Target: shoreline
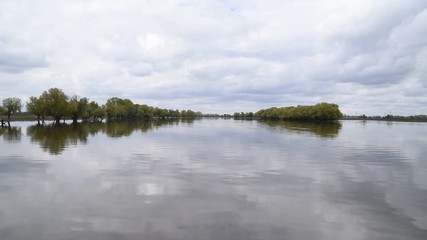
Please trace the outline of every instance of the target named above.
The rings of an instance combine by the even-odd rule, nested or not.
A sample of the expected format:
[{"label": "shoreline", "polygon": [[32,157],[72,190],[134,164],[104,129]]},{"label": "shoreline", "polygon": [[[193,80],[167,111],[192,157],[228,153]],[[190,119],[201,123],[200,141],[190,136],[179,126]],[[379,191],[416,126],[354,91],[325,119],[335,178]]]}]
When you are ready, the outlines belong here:
[{"label": "shoreline", "polygon": [[[387,116],[383,117],[377,116],[345,116],[338,120],[348,120],[352,121],[356,120],[361,121],[372,121],[395,122],[427,122],[427,115],[419,115],[417,116]],[[37,116],[27,113],[18,113],[20,114],[11,115],[9,121],[5,115],[0,115],[0,120],[2,120],[6,123],[8,122],[27,121],[31,121],[38,122]],[[266,120],[254,117],[245,117],[241,118],[225,117],[216,117],[204,116],[200,118],[226,118],[238,120]],[[49,122],[55,120],[50,117],[46,117],[44,120]],[[71,118],[67,118],[64,120],[71,120]],[[278,121],[286,121],[284,120],[275,120]],[[306,122],[305,120],[301,122]]]}]

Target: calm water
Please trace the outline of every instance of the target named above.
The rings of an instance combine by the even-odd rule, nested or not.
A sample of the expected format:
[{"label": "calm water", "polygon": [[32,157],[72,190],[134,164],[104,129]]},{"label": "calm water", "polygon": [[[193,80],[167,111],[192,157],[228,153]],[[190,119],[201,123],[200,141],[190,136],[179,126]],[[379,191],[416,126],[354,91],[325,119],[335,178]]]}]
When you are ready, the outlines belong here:
[{"label": "calm water", "polygon": [[253,121],[213,120],[197,120],[192,122],[123,123],[51,126],[37,126],[32,123],[12,123],[13,127],[0,129],[0,239],[4,240],[121,239],[186,240],[223,239],[265,240],[274,239],[341,240],[368,239],[427,240],[427,123],[399,123],[344,121],[339,124],[327,124],[265,123]]}]

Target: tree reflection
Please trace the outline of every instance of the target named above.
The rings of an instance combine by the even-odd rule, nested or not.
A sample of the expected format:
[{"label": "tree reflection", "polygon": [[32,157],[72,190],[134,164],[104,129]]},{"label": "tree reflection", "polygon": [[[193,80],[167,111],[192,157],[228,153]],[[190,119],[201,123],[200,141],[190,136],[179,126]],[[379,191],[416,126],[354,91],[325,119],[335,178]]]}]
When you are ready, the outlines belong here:
[{"label": "tree reflection", "polygon": [[48,151],[52,154],[58,154],[62,152],[65,148],[67,146],[71,144],[78,144],[79,141],[83,143],[83,144],[87,142],[87,138],[88,132],[84,130],[84,127],[80,126],[61,124],[53,124],[51,125],[39,125],[31,126],[27,128],[27,134],[30,138],[32,142],[38,142],[42,148]]},{"label": "tree reflection", "polygon": [[17,142],[21,141],[22,135],[21,127],[12,127],[8,126],[10,127],[1,127],[0,130],[0,136],[3,136],[3,138],[5,141],[12,142]]},{"label": "tree reflection", "polygon": [[106,122],[104,130],[107,136],[115,138],[117,137],[130,136],[140,123],[131,121],[129,122],[124,122],[121,121],[117,122]]},{"label": "tree reflection", "polygon": [[128,136],[136,131],[147,132],[150,130],[157,129],[161,127],[169,126],[178,124],[183,121],[175,120],[158,120],[154,121],[126,121],[112,122],[108,122],[104,124],[103,132],[105,132],[107,136],[115,138],[120,137]]},{"label": "tree reflection", "polygon": [[62,153],[67,146],[71,145],[86,144],[90,135],[95,135],[100,132],[104,133],[108,136],[113,138],[129,136],[136,131],[146,132],[152,129],[155,129],[169,125],[179,124],[177,121],[160,120],[158,121],[136,121],[122,122],[92,123],[62,124],[40,125],[35,125],[27,127],[27,134],[30,138],[32,142],[38,142],[43,150],[47,150],[50,154],[57,155]]},{"label": "tree reflection", "polygon": [[335,138],[338,134],[342,126],[342,124],[338,122],[304,122],[282,121],[261,121],[261,123],[275,128],[279,127],[296,133],[307,134],[313,134],[320,137],[327,138]]}]

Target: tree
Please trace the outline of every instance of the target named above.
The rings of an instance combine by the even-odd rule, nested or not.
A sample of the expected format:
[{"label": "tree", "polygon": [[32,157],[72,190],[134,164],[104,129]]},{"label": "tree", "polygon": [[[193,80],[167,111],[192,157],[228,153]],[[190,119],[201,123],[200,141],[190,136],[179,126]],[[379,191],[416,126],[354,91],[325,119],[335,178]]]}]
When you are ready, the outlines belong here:
[{"label": "tree", "polygon": [[62,118],[68,114],[70,109],[69,108],[68,96],[61,90],[57,88],[52,88],[47,91],[44,91],[41,97],[41,99],[45,102],[47,110],[47,114],[55,119],[56,123],[59,123],[61,119]]},{"label": "tree", "polygon": [[19,98],[13,97],[11,98],[7,98],[3,100],[3,107],[9,121],[11,114],[13,114],[19,112],[21,112],[21,108],[22,106],[21,101]]},{"label": "tree", "polygon": [[83,119],[83,120],[88,118],[89,116],[88,110],[89,106],[89,100],[86,98],[79,98],[78,96],[74,96],[70,98],[69,105],[69,112],[71,117],[73,121],[73,123],[77,123],[77,121],[79,118]]},{"label": "tree", "polygon": [[139,108],[140,117],[145,119],[149,119],[153,117],[154,113],[154,111],[153,107],[149,106],[144,104],[145,105],[140,105]]},{"label": "tree", "polygon": [[274,107],[267,109],[263,109],[254,114],[261,119],[284,120],[309,121],[334,121],[342,118],[343,116],[339,109],[338,105],[330,103],[321,103],[311,106],[299,105],[295,107],[286,107],[278,108]]},{"label": "tree", "polygon": [[127,119],[135,119],[139,117],[139,106],[138,104],[134,104],[131,102],[129,102],[132,103],[132,104],[127,103],[129,104],[126,105],[126,115]]},{"label": "tree", "polygon": [[98,121],[102,122],[104,117],[108,114],[107,113],[104,107],[99,107],[99,106],[93,111],[93,115],[94,121]]},{"label": "tree", "polygon": [[162,109],[157,107],[155,108],[154,109],[154,116],[162,119],[166,118],[168,114],[168,111],[166,109]]},{"label": "tree", "polygon": [[176,109],[176,110],[169,109],[168,112],[168,116],[171,118],[179,118],[180,114],[179,110]]},{"label": "tree", "polygon": [[126,108],[123,103],[123,99],[117,98],[118,97],[114,97],[109,99],[108,98],[106,105],[105,104],[106,108],[107,115],[109,120],[113,120],[123,119],[126,114]]},{"label": "tree", "polygon": [[91,101],[88,105],[87,110],[88,117],[83,120],[86,121],[91,118],[92,118],[94,122],[101,121],[101,123],[103,119],[107,114],[105,109],[97,104],[95,101]]},{"label": "tree", "polygon": [[190,110],[182,110],[181,113],[181,118],[194,118],[196,117],[196,113],[194,111]]},{"label": "tree", "polygon": [[84,97],[79,100],[78,109],[78,110],[80,114],[80,118],[85,121],[90,117],[89,112],[89,99],[85,97]]},{"label": "tree", "polygon": [[44,121],[44,119],[47,113],[47,110],[46,105],[42,98],[39,97],[39,98],[32,96],[27,104],[27,111],[32,114],[36,115],[37,117],[38,124],[40,124],[40,120],[42,120],[43,123]]},{"label": "tree", "polygon": [[114,120],[112,119],[119,120],[137,118],[140,113],[139,109],[139,105],[135,105],[131,100],[127,99],[123,99],[115,97],[108,99],[106,104],[105,106],[109,120]]}]

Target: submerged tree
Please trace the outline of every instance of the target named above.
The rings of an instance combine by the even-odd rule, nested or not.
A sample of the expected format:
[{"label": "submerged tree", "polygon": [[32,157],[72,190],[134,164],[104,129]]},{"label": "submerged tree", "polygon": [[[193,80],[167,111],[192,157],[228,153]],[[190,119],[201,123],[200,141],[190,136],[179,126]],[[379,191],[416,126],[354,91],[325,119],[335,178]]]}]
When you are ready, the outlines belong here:
[{"label": "submerged tree", "polygon": [[68,96],[61,90],[57,88],[52,88],[42,93],[41,97],[46,105],[47,113],[49,116],[53,117],[57,124],[58,123],[59,123],[61,119],[69,114],[70,108],[69,110]]},{"label": "submerged tree", "polygon": [[258,111],[255,116],[262,119],[283,120],[311,121],[332,121],[337,120],[342,118],[343,116],[337,104],[327,103],[320,103],[315,105],[311,106],[300,105],[296,106],[278,108],[274,107]]},{"label": "submerged tree", "polygon": [[193,118],[202,116],[202,113],[189,110],[185,110],[181,112],[178,110],[164,109],[145,105],[134,104],[131,100],[114,97],[107,100],[106,104],[101,106],[85,97],[81,98],[75,95],[71,97],[67,96],[61,89],[56,88],[52,88],[47,91],[45,91],[38,97],[30,97],[30,100],[27,104],[28,113],[29,112],[37,116],[38,122],[43,121],[45,116],[51,116],[58,124],[61,119],[71,118],[75,124],[80,119],[84,122],[94,121],[95,122],[102,121],[106,117],[110,120],[148,119],[155,118],[167,119],[172,118]]},{"label": "submerged tree", "polygon": [[88,113],[89,117],[88,119],[84,119],[84,121],[87,121],[91,117],[94,122],[98,122],[98,121],[102,122],[103,119],[107,114],[106,110],[102,107],[98,105],[95,101],[91,101],[88,105]]},{"label": "submerged tree", "polygon": [[9,121],[11,114],[14,114],[18,112],[21,112],[21,108],[22,106],[21,101],[19,98],[14,97],[10,98],[7,98],[3,100],[3,107],[4,111]]},{"label": "submerged tree", "polygon": [[79,98],[78,96],[74,96],[70,98],[69,105],[69,112],[70,116],[73,121],[73,123],[77,123],[77,120],[80,119],[84,120],[89,118],[89,100],[86,98]]},{"label": "submerged tree", "polygon": [[32,114],[36,115],[37,117],[38,124],[40,124],[40,119],[44,124],[44,119],[47,113],[47,110],[46,105],[42,98],[40,98],[32,96],[27,104],[27,111]]},{"label": "submerged tree", "polygon": [[106,110],[108,118],[108,119],[113,120],[122,120],[126,117],[127,113],[127,109],[133,105],[132,101],[128,99],[123,99],[115,97],[108,99],[106,105]]}]

